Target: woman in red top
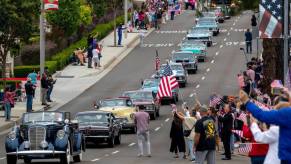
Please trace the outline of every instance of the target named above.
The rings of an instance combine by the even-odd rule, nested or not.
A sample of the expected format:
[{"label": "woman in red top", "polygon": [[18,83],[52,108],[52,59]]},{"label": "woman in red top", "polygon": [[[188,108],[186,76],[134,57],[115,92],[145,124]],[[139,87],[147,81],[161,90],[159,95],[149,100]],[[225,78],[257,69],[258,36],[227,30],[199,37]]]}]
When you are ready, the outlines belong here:
[{"label": "woman in red top", "polygon": [[[263,164],[269,147],[268,144],[252,144],[252,146],[251,150],[248,155],[251,159],[251,164]],[[256,143],[256,142],[249,127],[248,126],[244,124],[243,127],[243,135],[246,139],[252,143]]]},{"label": "woman in red top", "polygon": [[10,88],[8,87],[6,87],[4,93],[4,102],[5,114],[5,118],[6,120],[4,121],[10,121],[11,115],[11,107],[14,106],[14,93],[12,92],[10,92]]}]

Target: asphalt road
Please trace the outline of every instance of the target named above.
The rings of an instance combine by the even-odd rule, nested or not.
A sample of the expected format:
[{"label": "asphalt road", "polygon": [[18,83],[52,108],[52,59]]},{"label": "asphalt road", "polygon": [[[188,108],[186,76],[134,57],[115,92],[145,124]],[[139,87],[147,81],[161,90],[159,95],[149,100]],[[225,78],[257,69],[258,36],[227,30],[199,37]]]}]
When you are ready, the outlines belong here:
[{"label": "asphalt road", "polygon": [[[79,96],[59,109],[61,111],[70,111],[72,115],[80,111],[91,110],[93,101],[98,99],[119,96],[123,91],[139,89],[141,85],[141,79],[150,77],[154,72],[154,68],[155,50],[158,49],[161,61],[168,59],[170,54],[177,46],[185,36],[185,32],[180,32],[189,30],[194,24],[194,12],[190,11],[186,11],[182,15],[177,16],[175,20],[163,25],[161,31],[152,33],[144,40],[146,47],[137,47],[121,62],[110,72],[98,82]],[[245,59],[243,52],[238,49],[243,45],[244,38],[244,34],[243,30],[249,27],[251,14],[249,13],[231,18],[221,25],[222,32],[216,37],[214,37],[215,45],[209,48],[207,60],[205,63],[199,63],[199,70],[196,74],[188,76],[188,84],[186,88],[180,90],[180,99],[179,106],[185,100],[191,107],[196,92],[198,97],[203,103],[207,103],[210,94],[216,92],[223,95],[228,94],[236,94],[238,90],[236,78],[237,73],[244,69]],[[122,135],[122,144],[113,148],[108,148],[103,145],[88,145],[87,150],[83,155],[83,164],[99,163],[106,164],[147,164],[158,163],[162,164],[181,163],[191,163],[187,160],[181,159],[173,159],[172,155],[169,151],[170,140],[169,135],[171,119],[171,110],[169,106],[163,106],[161,109],[161,116],[156,120],[150,122],[151,130],[152,158],[144,157],[138,158],[137,153],[136,136],[132,134],[126,134]],[[232,163],[238,164],[249,163],[249,158],[236,155],[234,156],[232,161],[220,161],[221,156],[218,152],[217,159],[217,164]],[[5,147],[0,147],[0,163],[6,164],[5,155]],[[4,144],[5,136],[0,136],[0,142]],[[57,161],[51,160],[46,163],[57,163]],[[44,161],[34,161],[37,163],[44,163]],[[23,161],[18,162],[23,164]]]}]

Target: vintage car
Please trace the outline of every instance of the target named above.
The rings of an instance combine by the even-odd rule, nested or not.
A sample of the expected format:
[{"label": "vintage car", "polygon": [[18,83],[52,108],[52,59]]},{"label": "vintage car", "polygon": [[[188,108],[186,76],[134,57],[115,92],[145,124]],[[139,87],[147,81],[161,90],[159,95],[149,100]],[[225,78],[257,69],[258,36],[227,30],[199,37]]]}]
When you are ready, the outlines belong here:
[{"label": "vintage car", "polygon": [[202,60],[204,62],[207,57],[207,46],[201,42],[196,41],[192,40],[185,40],[183,41],[182,41],[180,49],[182,51],[189,51],[193,53],[196,57],[198,61]]},{"label": "vintage car", "polygon": [[[142,83],[141,91],[142,90],[150,91],[154,93],[154,95],[156,95],[158,91],[160,80],[160,76],[157,71],[157,74],[155,74],[151,77],[153,78],[143,80]],[[172,91],[172,97],[162,97],[160,101],[161,103],[161,104],[165,101],[172,101],[170,102],[174,103],[178,102],[179,98],[179,88],[174,88]]]},{"label": "vintage car", "polygon": [[119,145],[121,142],[121,132],[122,128],[121,124],[117,120],[112,112],[94,111],[83,111],[85,112],[80,112],[76,114],[75,118],[78,122],[80,131],[83,133],[85,140],[86,143],[91,142],[95,143],[93,144],[99,143],[106,142],[110,148],[114,147],[114,145]]},{"label": "vintage car", "polygon": [[[183,63],[178,63],[170,62],[169,64],[173,73],[173,74],[176,78],[176,79],[179,84],[179,86],[184,87],[186,87],[188,74],[186,70],[184,68],[182,64]],[[159,73],[161,75],[165,74],[164,73],[164,70],[167,64],[163,64],[160,66]]]},{"label": "vintage car", "polygon": [[212,41],[212,32],[210,32],[208,28],[196,28],[194,27],[191,31],[190,29],[186,37],[188,40],[192,40],[202,42],[208,46],[208,47],[212,46],[213,42]]},{"label": "vintage car", "polygon": [[140,90],[137,90],[133,91],[127,91],[123,92],[122,96],[129,97],[130,97],[133,102],[133,104],[137,107],[141,108],[145,111],[149,113],[152,120],[155,120],[157,116],[158,117],[159,117],[160,103],[160,102],[156,97],[156,93],[155,95],[152,91]]},{"label": "vintage car", "polygon": [[32,159],[38,159],[59,158],[61,164],[69,164],[72,156],[75,163],[76,162],[80,162],[82,159],[82,153],[85,149],[84,139],[82,134],[79,130],[78,123],[74,123],[70,122],[70,113],[66,112],[53,112],[43,111],[41,112],[25,113],[23,114],[20,127],[14,126],[12,130],[8,135],[5,142],[5,146],[7,154],[7,164],[16,164],[18,159],[23,159],[25,163],[30,163]]},{"label": "vintage car", "polygon": [[136,113],[136,108],[129,97],[119,97],[117,98],[110,98],[101,100],[97,102],[96,101],[95,108],[96,108],[100,111],[108,112],[112,112],[115,116],[118,121],[122,124],[122,129],[125,130],[130,129],[134,134],[136,131],[136,126],[134,120],[131,116],[135,111]]},{"label": "vintage car", "polygon": [[211,30],[213,34],[213,36],[217,36],[219,33],[219,27],[217,23],[214,19],[210,18],[200,18],[195,27],[199,28],[203,27],[201,28],[208,28],[210,32]]},{"label": "vintage car", "polygon": [[194,56],[194,53],[190,51],[173,51],[172,53],[172,57],[171,61],[177,63],[182,63],[182,64],[184,68],[184,69],[188,71],[188,73],[196,73],[198,69],[198,64],[196,56]]}]

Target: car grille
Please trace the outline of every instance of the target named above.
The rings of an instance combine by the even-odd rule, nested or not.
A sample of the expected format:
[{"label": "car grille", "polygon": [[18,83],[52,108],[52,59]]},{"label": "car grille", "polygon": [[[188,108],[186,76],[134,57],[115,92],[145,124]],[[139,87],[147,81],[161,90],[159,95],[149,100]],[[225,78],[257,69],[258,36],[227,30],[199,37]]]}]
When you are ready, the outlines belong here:
[{"label": "car grille", "polygon": [[35,126],[37,127],[33,127],[29,128],[29,135],[28,133],[30,144],[30,149],[32,150],[36,150],[43,149],[39,147],[41,146],[39,146],[41,142],[45,140],[46,136],[46,129],[43,127]]}]

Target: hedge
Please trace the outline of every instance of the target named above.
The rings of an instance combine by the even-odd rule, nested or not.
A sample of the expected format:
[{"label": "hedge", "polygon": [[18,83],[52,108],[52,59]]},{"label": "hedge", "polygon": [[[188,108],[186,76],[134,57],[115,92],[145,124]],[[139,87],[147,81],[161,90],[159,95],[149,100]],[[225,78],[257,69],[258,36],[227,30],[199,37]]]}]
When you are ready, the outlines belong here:
[{"label": "hedge", "polygon": [[[75,43],[74,43],[67,48],[58,53],[52,57],[50,61],[46,61],[46,65],[48,68],[50,73],[54,73],[58,70],[62,69],[69,64],[69,58],[72,53],[78,48],[83,48],[87,46],[87,36],[84,36],[83,38]],[[110,22],[104,24],[100,24],[96,26],[92,32],[90,34],[93,36],[97,36],[98,40],[100,40],[108,35],[114,28],[114,21],[110,21]],[[14,69],[14,76],[17,77],[25,77],[34,70],[39,71],[39,65],[26,65],[24,66],[16,66]],[[117,25],[124,22],[124,16],[120,16],[116,18],[116,23]]]},{"label": "hedge", "polygon": [[[21,83],[21,81],[6,81],[6,87],[10,87],[11,89],[15,90],[16,86],[17,83]],[[0,84],[0,89],[4,89],[3,86],[4,85],[3,82],[3,80]]]}]

